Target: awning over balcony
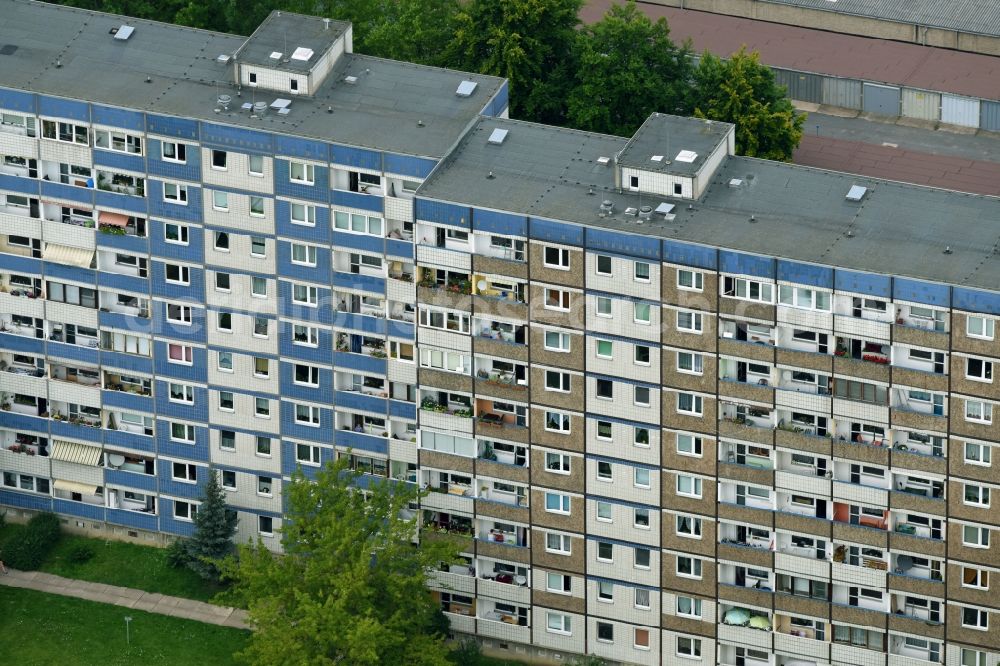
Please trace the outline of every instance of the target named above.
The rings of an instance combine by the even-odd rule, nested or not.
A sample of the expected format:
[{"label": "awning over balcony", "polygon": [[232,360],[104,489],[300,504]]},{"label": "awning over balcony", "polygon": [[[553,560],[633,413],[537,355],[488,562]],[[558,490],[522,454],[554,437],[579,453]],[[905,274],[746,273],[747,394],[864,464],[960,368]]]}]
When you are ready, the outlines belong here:
[{"label": "awning over balcony", "polygon": [[98,487],[93,485],[71,481],[57,479],[53,481],[53,487],[57,490],[74,493],[78,493],[82,495],[95,495]]},{"label": "awning over balcony", "polygon": [[101,448],[77,443],[59,440],[55,440],[53,446],[51,457],[56,460],[92,466],[97,465],[101,455]]},{"label": "awning over balcony", "polygon": [[43,260],[64,264],[67,264],[84,268],[89,268],[93,262],[95,251],[80,248],[76,248],[52,243],[47,243],[42,255]]},{"label": "awning over balcony", "polygon": [[99,223],[102,224],[110,225],[124,228],[128,224],[129,216],[117,213],[103,211],[99,211]]}]

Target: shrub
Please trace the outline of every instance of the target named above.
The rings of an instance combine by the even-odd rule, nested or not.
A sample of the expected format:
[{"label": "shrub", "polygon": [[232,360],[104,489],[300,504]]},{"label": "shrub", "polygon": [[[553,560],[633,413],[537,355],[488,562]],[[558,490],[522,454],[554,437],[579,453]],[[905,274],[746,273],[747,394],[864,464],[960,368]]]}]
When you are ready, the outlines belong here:
[{"label": "shrub", "polygon": [[24,526],[19,535],[9,535],[3,547],[2,557],[7,565],[17,569],[26,570],[35,570],[39,568],[60,538],[60,523],[58,517],[51,513],[42,513],[36,515]]},{"label": "shrub", "polygon": [[187,566],[191,559],[186,540],[181,539],[175,539],[166,549],[166,561],[172,567],[178,568]]},{"label": "shrub", "polygon": [[91,544],[84,542],[80,542],[71,546],[67,553],[67,560],[72,563],[77,564],[83,564],[94,558],[95,552]]}]

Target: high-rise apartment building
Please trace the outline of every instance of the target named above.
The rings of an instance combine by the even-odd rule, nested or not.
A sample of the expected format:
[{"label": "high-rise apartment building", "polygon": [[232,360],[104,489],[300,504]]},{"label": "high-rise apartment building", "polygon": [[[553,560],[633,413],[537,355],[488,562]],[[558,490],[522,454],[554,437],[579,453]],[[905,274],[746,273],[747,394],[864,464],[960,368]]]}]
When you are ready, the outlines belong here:
[{"label": "high-rise apartment building", "polygon": [[350,25],[276,12],[248,39],[17,0],[3,0],[0,47],[0,502],[14,518],[49,509],[91,534],[157,541],[190,533],[204,479],[217,473],[240,517],[240,538],[261,536],[278,549],[283,485],[297,466],[308,471],[341,454],[366,474],[417,482],[431,490],[419,510],[423,538],[456,540],[464,560],[432,575],[432,585],[454,629],[512,654],[554,661],[587,652],[623,664],[721,663],[730,666],[996,666],[1000,657],[1000,603],[989,591],[1000,566],[989,494],[1000,480],[991,455],[1000,438],[997,320],[1000,316],[998,200],[733,156],[732,125],[655,114],[627,139],[507,120],[505,81],[353,55]]}]

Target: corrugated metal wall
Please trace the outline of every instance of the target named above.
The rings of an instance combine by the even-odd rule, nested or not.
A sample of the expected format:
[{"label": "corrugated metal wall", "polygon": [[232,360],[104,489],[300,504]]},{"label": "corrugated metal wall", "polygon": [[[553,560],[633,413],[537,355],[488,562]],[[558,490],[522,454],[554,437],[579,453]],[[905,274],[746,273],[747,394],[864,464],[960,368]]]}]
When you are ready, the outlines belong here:
[{"label": "corrugated metal wall", "polygon": [[981,113],[980,128],[993,131],[1000,131],[1000,102],[988,101],[984,100],[981,104]]},{"label": "corrugated metal wall", "polygon": [[931,92],[905,88],[902,91],[902,113],[904,117],[934,121],[940,119],[941,94]]},{"label": "corrugated metal wall", "polygon": [[829,77],[823,77],[822,88],[822,103],[834,106],[851,109],[861,109],[862,93],[861,82],[857,80]]},{"label": "corrugated metal wall", "polygon": [[776,81],[787,88],[787,94],[791,99],[808,102],[817,103],[823,103],[823,77],[816,74],[801,73],[777,68],[773,68]]},{"label": "corrugated metal wall", "polygon": [[942,95],[941,104],[941,122],[968,127],[979,127],[980,119],[980,100],[976,99],[951,95]]},{"label": "corrugated metal wall", "polygon": [[887,116],[900,116],[900,88],[892,86],[879,85],[865,82],[863,86],[863,110],[870,113]]}]

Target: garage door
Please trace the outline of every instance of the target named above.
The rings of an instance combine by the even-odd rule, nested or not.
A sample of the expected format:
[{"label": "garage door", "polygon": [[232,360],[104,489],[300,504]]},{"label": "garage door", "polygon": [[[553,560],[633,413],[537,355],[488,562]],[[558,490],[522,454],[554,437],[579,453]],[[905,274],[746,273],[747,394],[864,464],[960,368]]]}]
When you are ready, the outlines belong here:
[{"label": "garage door", "polygon": [[942,95],[942,104],[941,121],[945,123],[969,127],[978,127],[980,119],[980,100],[976,99],[949,95]]},{"label": "garage door", "polygon": [[788,97],[794,100],[816,103],[823,103],[822,77],[815,74],[802,73],[774,68],[774,72],[777,83],[786,87]]},{"label": "garage door", "polygon": [[980,128],[993,131],[1000,131],[1000,102],[988,101],[981,101],[981,113]]},{"label": "garage door", "polygon": [[861,82],[856,80],[830,77],[823,77],[822,104],[851,109],[861,109]]},{"label": "garage door", "polygon": [[897,87],[863,83],[863,111],[870,113],[887,116],[900,116],[900,89]]},{"label": "garage door", "polygon": [[933,93],[925,91],[909,89],[902,89],[902,113],[903,117],[934,121],[939,119],[940,113],[941,97],[939,93]]}]

